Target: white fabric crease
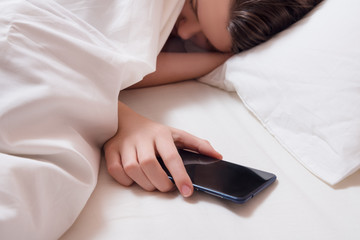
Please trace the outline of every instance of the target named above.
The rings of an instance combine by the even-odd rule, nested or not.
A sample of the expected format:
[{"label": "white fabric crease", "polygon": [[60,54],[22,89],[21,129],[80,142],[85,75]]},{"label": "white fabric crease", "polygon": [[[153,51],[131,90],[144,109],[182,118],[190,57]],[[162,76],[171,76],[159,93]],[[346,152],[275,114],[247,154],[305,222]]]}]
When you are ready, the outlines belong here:
[{"label": "white fabric crease", "polygon": [[117,131],[117,104],[119,91],[136,82],[155,69],[156,57],[171,30],[181,7],[182,1],[139,0],[135,1],[121,0],[103,1],[99,0],[87,1],[67,1],[5,0],[0,2],[0,158],[0,239],[57,239],[71,226],[86,203],[97,182],[101,147],[104,142]]}]

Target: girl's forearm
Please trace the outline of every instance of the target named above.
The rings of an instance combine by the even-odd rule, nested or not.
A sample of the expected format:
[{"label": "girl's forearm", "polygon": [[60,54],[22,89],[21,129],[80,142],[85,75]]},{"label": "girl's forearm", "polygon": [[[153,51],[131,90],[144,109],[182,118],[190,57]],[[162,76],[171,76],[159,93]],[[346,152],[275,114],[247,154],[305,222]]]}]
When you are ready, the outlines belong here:
[{"label": "girl's forearm", "polygon": [[135,88],[158,85],[175,82],[192,79],[198,78],[210,72],[223,63],[230,57],[232,56],[231,54],[217,53],[164,53],[159,54],[157,61],[156,71],[144,77],[143,80],[130,87]]}]

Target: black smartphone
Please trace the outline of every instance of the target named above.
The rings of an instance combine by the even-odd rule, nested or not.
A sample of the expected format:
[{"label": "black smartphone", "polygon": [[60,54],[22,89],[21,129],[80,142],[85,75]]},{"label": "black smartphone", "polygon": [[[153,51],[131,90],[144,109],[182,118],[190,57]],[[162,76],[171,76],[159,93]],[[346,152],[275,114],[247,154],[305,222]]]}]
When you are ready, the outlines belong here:
[{"label": "black smartphone", "polygon": [[[276,176],[272,173],[267,172],[243,166],[222,160],[217,159],[188,151],[178,149],[179,153],[183,160],[186,170],[192,181],[195,190],[202,191],[212,195],[232,201],[236,203],[245,203],[271,184],[276,180]],[[172,181],[173,181],[171,176],[160,157],[159,162]]]}]

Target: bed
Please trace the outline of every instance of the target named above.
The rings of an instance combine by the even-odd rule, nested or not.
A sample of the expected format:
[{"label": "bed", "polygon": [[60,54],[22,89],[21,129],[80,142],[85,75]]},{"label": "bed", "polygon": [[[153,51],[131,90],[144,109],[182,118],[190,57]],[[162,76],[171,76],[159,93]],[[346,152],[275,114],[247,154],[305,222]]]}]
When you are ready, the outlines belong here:
[{"label": "bed", "polygon": [[334,187],[328,185],[313,175],[294,159],[247,109],[235,93],[230,93],[196,82],[186,82],[178,84],[146,89],[123,91],[119,97],[134,109],[152,119],[186,130],[210,141],[224,156],[226,160],[276,173],[279,181],[244,205],[238,205],[197,191],[191,199],[185,199],[176,192],[165,194],[157,192],[147,193],[135,185],[129,188],[119,186],[108,174],[102,161],[98,184],[84,209],[75,223],[61,239],[188,239],[266,239],[357,239],[360,235],[358,228],[360,210],[358,206],[359,196],[360,173],[358,172]]},{"label": "bed", "polygon": [[[200,79],[156,87],[132,90],[123,90],[154,69],[156,56],[164,43],[181,8],[183,1],[154,0],[120,1],[57,1],[1,1],[0,6],[1,51],[0,96],[0,237],[4,239],[234,239],[359,239],[360,193],[360,99],[360,21],[356,18],[360,8],[358,0],[326,0],[305,18],[267,43],[233,57],[213,72]],[[177,191],[166,193],[144,191],[136,185],[124,188],[109,176],[101,151],[101,145],[116,132],[116,102],[118,98],[139,113],[158,122],[187,131],[208,141],[229,161],[275,173],[279,179],[263,192],[244,204],[236,204],[199,192],[188,199],[181,197]]]}]

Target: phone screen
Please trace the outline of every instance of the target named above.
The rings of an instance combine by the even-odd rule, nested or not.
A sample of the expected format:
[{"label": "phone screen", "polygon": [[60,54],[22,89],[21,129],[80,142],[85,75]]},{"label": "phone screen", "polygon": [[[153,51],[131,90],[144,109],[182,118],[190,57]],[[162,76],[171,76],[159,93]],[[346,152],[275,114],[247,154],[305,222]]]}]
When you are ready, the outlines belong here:
[{"label": "phone screen", "polygon": [[[195,189],[223,198],[239,203],[244,203],[253,197],[276,180],[276,176],[271,173],[243,166],[222,160],[212,158],[199,154],[183,150],[179,150],[179,153],[183,160],[187,172],[193,183]],[[170,179],[172,179],[164,164],[160,161],[164,169],[167,173]]]}]

